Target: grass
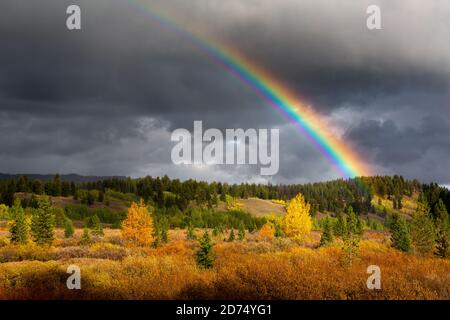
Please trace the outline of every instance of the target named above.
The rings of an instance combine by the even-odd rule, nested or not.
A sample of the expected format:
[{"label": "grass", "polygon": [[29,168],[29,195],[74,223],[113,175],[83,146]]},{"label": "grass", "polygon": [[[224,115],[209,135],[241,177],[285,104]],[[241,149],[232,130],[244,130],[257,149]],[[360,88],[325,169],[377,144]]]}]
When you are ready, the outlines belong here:
[{"label": "grass", "polygon": [[[303,243],[298,243],[286,238],[275,239],[271,241],[258,241],[257,233],[247,234],[244,241],[227,242],[228,233],[213,238],[216,259],[213,268],[206,270],[199,269],[195,263],[195,255],[198,245],[196,241],[186,240],[185,230],[169,230],[170,242],[159,247],[134,248],[124,247],[121,240],[120,231],[106,228],[104,237],[94,239],[94,243],[88,246],[79,246],[78,242],[82,229],[77,230],[73,239],[62,239],[62,230],[58,230],[52,248],[40,248],[34,245],[14,246],[0,241],[0,299],[7,299],[450,299],[450,259],[425,258],[399,252],[390,247],[388,232],[365,231],[358,254],[351,265],[342,263],[343,253],[338,242],[331,246],[318,248],[320,232],[312,232]],[[369,265],[379,265],[382,273],[382,290],[368,290],[366,286],[367,275],[366,270]],[[81,270],[82,290],[66,289],[67,267],[72,264],[78,265]],[[197,237],[203,230],[196,229]]]}]

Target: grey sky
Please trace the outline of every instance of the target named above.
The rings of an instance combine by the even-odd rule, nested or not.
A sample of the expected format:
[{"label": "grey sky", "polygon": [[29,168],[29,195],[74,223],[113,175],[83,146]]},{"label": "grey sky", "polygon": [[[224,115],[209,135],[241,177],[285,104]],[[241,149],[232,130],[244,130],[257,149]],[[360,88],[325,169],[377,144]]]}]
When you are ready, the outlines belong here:
[{"label": "grey sky", "polygon": [[[0,173],[72,173],[100,175],[168,175],[174,177],[229,181],[265,181],[253,167],[226,166],[207,168],[178,167],[170,163],[170,132],[176,128],[192,129],[194,120],[202,120],[205,128],[280,128],[280,172],[270,181],[286,183],[324,180],[339,177],[330,164],[314,146],[262,100],[222,68],[212,62],[183,37],[163,29],[133,3],[148,3],[151,7],[164,10],[182,24],[223,40],[263,67],[292,89],[316,110],[340,128],[341,133],[379,174],[401,174],[410,178],[450,185],[450,134],[450,3],[442,1],[423,1],[251,0],[154,0],[40,1],[38,6],[33,0],[3,0],[0,4],[0,104]],[[65,27],[66,7],[74,2],[82,7],[82,31],[70,32]],[[366,7],[373,3],[381,5],[383,30],[369,31],[366,27]]]}]

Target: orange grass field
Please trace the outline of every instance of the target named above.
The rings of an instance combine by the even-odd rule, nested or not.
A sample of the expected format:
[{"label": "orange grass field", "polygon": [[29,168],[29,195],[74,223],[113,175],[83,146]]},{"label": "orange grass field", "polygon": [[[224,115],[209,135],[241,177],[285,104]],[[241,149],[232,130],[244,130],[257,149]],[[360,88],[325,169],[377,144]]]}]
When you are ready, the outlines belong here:
[{"label": "orange grass field", "polygon": [[[338,243],[330,247],[317,248],[320,237],[319,232],[314,232],[301,244],[283,238],[270,241],[258,241],[257,234],[247,234],[245,241],[226,242],[227,234],[214,239],[215,262],[213,268],[206,270],[199,269],[195,262],[195,253],[198,245],[196,241],[186,240],[185,230],[170,230],[170,243],[155,248],[130,248],[123,246],[119,230],[105,229],[105,236],[88,246],[77,245],[82,230],[77,230],[74,240],[63,240],[62,230],[57,230],[57,238],[51,248],[45,249],[32,244],[25,246],[15,246],[0,242],[0,299],[7,299],[450,299],[450,260],[431,257],[427,258],[406,254],[390,248],[388,234],[380,232],[366,232],[360,246],[359,253],[350,265],[342,262],[343,252]],[[73,264],[79,266],[81,271],[81,290],[70,290],[66,288],[67,267]],[[381,290],[369,290],[366,285],[368,265],[378,265],[381,270]]]}]

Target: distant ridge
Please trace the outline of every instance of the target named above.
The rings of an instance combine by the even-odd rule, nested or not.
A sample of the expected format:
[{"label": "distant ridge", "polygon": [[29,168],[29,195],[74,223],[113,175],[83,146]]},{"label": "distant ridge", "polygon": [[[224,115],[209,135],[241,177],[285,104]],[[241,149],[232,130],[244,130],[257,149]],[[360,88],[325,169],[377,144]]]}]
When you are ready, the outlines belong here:
[{"label": "distant ridge", "polygon": [[[85,176],[77,174],[59,174],[62,181],[85,182],[94,182],[102,180],[115,178],[118,179],[125,179],[128,177],[122,176]],[[54,178],[55,174],[8,174],[0,173],[0,180],[16,179],[22,176],[25,176],[32,180],[37,180],[48,181]]]}]

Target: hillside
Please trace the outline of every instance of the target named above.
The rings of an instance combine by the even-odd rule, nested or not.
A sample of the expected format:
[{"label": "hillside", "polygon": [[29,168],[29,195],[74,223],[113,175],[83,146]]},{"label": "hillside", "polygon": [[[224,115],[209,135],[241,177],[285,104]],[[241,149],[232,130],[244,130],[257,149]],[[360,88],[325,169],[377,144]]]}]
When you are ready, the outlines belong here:
[{"label": "hillside", "polygon": [[[239,204],[241,204],[243,210],[248,212],[253,215],[257,216],[272,215],[283,215],[286,211],[284,206],[280,204],[272,202],[271,200],[268,200],[256,198],[249,198],[247,199],[238,199]],[[220,202],[218,206],[218,210],[226,210],[226,206],[224,202]]]}]

